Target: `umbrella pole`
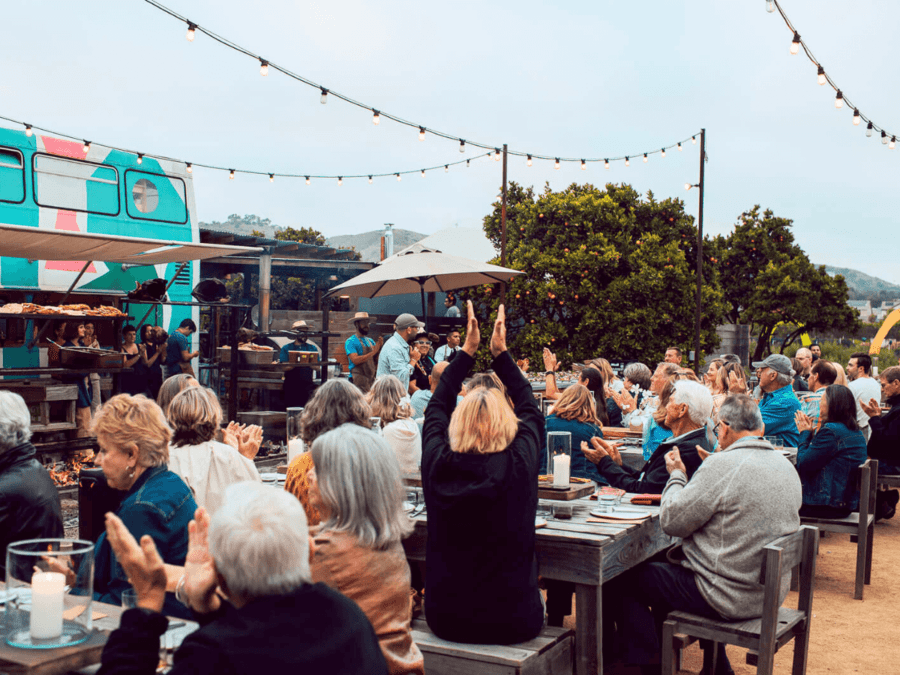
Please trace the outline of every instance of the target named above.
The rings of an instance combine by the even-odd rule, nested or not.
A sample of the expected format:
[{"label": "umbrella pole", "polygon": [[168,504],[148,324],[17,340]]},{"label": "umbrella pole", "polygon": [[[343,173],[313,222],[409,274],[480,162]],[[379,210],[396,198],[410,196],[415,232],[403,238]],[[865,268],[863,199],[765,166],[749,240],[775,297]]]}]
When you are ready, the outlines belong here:
[{"label": "umbrella pole", "polygon": [[422,314],[423,322],[428,323],[424,321],[427,316],[426,303],[425,293],[424,288],[424,281],[420,281],[420,290],[422,306]]}]

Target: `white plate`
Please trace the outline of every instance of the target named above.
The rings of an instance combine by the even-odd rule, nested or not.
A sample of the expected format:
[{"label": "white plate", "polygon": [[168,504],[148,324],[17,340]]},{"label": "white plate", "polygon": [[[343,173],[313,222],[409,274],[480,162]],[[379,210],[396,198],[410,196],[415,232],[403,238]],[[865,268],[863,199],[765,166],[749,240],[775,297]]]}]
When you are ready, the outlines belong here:
[{"label": "white plate", "polygon": [[545,518],[541,517],[536,517],[535,520],[535,528],[546,526],[548,522]]},{"label": "white plate", "polygon": [[417,505],[410,502],[404,502],[403,505],[403,509],[405,513],[410,513],[416,509]]},{"label": "white plate", "polygon": [[591,510],[590,513],[592,516],[612,519],[629,520],[649,518],[652,514],[647,512],[633,509],[617,508],[612,512],[608,513],[597,510]]}]

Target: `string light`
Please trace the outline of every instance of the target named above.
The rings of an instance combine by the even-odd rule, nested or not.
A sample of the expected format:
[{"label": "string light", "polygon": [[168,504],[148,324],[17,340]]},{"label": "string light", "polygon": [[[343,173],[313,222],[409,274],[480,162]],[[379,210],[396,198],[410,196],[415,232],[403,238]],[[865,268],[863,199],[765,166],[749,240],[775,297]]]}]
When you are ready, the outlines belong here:
[{"label": "string light", "polygon": [[790,49],[790,54],[795,55],[799,53],[800,43],[800,35],[795,30],[794,35]]},{"label": "string light", "polygon": [[270,183],[273,183],[274,181],[274,174],[270,173],[269,176]]},{"label": "string light", "polygon": [[187,173],[191,173],[193,172],[192,163],[188,163],[190,162],[186,163],[186,169]]},{"label": "string light", "polygon": [[843,96],[841,90],[838,90],[835,99],[835,109],[839,109],[843,107],[844,100],[843,102]]},{"label": "string light", "polygon": [[466,168],[469,168],[470,166],[470,160],[467,159],[466,162]]},{"label": "string light", "polygon": [[465,151],[465,140],[461,139],[460,138],[460,142],[459,151],[460,153],[464,153]]},{"label": "string light", "polygon": [[400,173],[396,173],[397,181],[399,182],[401,181],[401,177]]},{"label": "string light", "polygon": [[889,149],[895,149],[896,143],[896,137],[892,135],[889,145]]},{"label": "string light", "polygon": [[310,185],[311,181],[309,176],[305,176],[305,181],[306,185]]},{"label": "string light", "polygon": [[495,148],[494,157],[494,161],[500,161],[501,157],[501,153],[499,148]]},{"label": "string light", "polygon": [[689,183],[686,183],[684,184],[685,190],[689,191],[693,186]]},{"label": "string light", "polygon": [[136,160],[138,165],[141,165],[143,161],[143,155],[142,153],[138,153],[137,156],[137,160]]},{"label": "string light", "polygon": [[873,134],[873,124],[870,120],[870,122],[868,122],[866,133],[866,137],[871,137]]},{"label": "string light", "polygon": [[328,90],[325,88],[321,88],[321,92],[320,103],[323,104],[327,104],[327,102]]},{"label": "string light", "polygon": [[881,134],[881,141],[883,145],[887,145],[888,143],[888,138],[886,133],[882,129]]},{"label": "string light", "polygon": [[766,0],[766,11],[769,13],[773,13],[775,10],[775,0]]},{"label": "string light", "polygon": [[582,159],[581,162],[581,170],[586,170],[587,167],[584,159]]},{"label": "string light", "polygon": [[627,156],[626,155],[625,162],[625,166],[628,167],[630,166],[630,158]]},{"label": "string light", "polygon": [[683,151],[683,148],[681,143],[679,142],[677,145],[679,152]]},{"label": "string light", "polygon": [[826,75],[823,67],[820,65],[818,66],[817,81],[819,85],[825,85],[827,81]]},{"label": "string light", "polygon": [[343,182],[343,179],[340,175],[338,178],[338,185],[341,186],[342,186]]},{"label": "string light", "polygon": [[445,173],[449,173],[449,165],[445,165]]},{"label": "string light", "polygon": [[369,174],[368,180],[369,184],[372,184],[373,182],[373,177],[370,175]]},{"label": "string light", "polygon": [[560,168],[560,162],[559,158],[556,158],[555,160],[555,164],[554,168],[557,170],[561,169]]},{"label": "string light", "polygon": [[665,148],[662,148],[661,151],[661,157],[664,158],[666,157],[666,152]]},{"label": "string light", "polygon": [[86,154],[90,152],[91,146],[91,142],[86,140],[84,142],[83,148],[83,152]]},{"label": "string light", "polygon": [[265,59],[260,59],[260,75],[264,77],[268,75],[269,63]]},{"label": "string light", "polygon": [[193,42],[195,37],[195,31],[197,27],[195,23],[188,22],[188,29],[186,34],[186,38],[189,42]]},{"label": "string light", "polygon": [[604,159],[604,165],[606,170],[610,169],[610,164],[608,159]]},{"label": "string light", "polygon": [[529,153],[529,155],[527,155],[526,166],[531,167],[533,164],[532,157]]},{"label": "string light", "polygon": [[644,153],[643,158],[643,162],[646,163],[648,162],[648,157],[647,153]]},{"label": "string light", "polygon": [[692,136],[692,144],[696,144],[696,136]]},{"label": "string light", "polygon": [[419,129],[419,141],[424,141],[425,139],[425,128],[420,126]]},{"label": "string light", "polygon": [[373,110],[373,124],[375,125],[379,125],[380,121],[380,114],[378,110],[374,109]]},{"label": "string light", "polygon": [[25,133],[27,137],[32,137],[33,133],[33,130],[30,124],[25,124]]},{"label": "string light", "polygon": [[426,174],[426,173],[424,169],[422,169],[421,172],[421,176],[424,178]]},{"label": "string light", "polygon": [[230,173],[229,177],[232,181],[235,177],[235,171],[234,169],[230,169]]},{"label": "string light", "polygon": [[853,122],[854,125],[857,126],[860,124],[861,119],[860,114],[858,109],[854,109]]}]

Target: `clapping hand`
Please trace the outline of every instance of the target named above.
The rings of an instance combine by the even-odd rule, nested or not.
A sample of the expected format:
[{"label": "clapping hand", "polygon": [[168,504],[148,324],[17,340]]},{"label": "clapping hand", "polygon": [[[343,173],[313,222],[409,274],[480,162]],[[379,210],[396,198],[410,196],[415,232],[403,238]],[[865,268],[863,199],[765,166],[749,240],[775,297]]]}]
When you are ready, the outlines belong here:
[{"label": "clapping hand", "polygon": [[865,414],[870,417],[875,417],[881,415],[881,410],[879,402],[873,398],[867,403],[861,400],[859,402],[860,406]]},{"label": "clapping hand", "polygon": [[527,373],[529,368],[529,359],[523,359],[517,360],[517,365],[523,373]]},{"label": "clapping hand", "polygon": [[545,371],[550,372],[554,372],[558,369],[559,365],[557,358],[554,353],[545,347],[542,353]]},{"label": "clapping hand", "polygon": [[164,564],[150,535],[143,535],[139,545],[121,519],[111,512],[106,514],[106,525],[107,539],[119,563],[122,567],[137,595],[137,606],[146,609],[158,612],[162,610],[166,592],[167,578]]},{"label": "clapping hand", "polygon": [[686,474],[687,472],[686,468],[680,456],[680,452],[677,446],[665,455],[666,468],[670,475],[674,470],[679,470]]},{"label": "clapping hand", "polygon": [[379,337],[375,343],[374,352],[378,353],[382,349],[384,341],[384,340],[383,336],[379,336]]},{"label": "clapping hand", "polygon": [[465,353],[474,358],[480,342],[480,331],[472,302],[471,300],[467,300],[467,320],[466,337],[462,349]]},{"label": "clapping hand", "polygon": [[493,332],[491,337],[490,348],[491,354],[495,358],[507,350],[506,339],[505,312],[505,306],[500,304],[498,310]]},{"label": "clapping hand", "polygon": [[728,374],[728,389],[730,393],[747,393],[747,386],[744,377],[733,371]]},{"label": "clapping hand", "polygon": [[795,422],[799,432],[810,431],[813,429],[812,419],[802,411],[798,410],[795,414]]},{"label": "clapping hand", "polygon": [[611,444],[598,437],[591,437],[591,447],[583,440],[581,444],[581,449],[586,458],[594,464],[598,464],[603,457],[610,457],[614,462],[620,466],[622,465],[622,459],[618,451],[618,445]]},{"label": "clapping hand", "polygon": [[188,524],[188,551],[184,566],[185,580],[184,591],[191,609],[200,614],[207,614],[218,610],[221,603],[220,597],[216,594],[218,579],[216,567],[208,548],[208,536],[210,517],[204,508],[198,508],[192,521]]}]

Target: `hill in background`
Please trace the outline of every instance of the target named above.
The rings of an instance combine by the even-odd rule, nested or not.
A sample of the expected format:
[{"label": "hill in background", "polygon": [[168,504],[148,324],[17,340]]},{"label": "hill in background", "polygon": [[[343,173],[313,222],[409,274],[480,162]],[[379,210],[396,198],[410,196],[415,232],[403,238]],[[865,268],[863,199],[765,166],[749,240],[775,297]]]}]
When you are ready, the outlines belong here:
[{"label": "hill in background", "polygon": [[[381,260],[380,252],[381,238],[384,230],[376,230],[359,234],[349,235],[342,235],[326,238],[327,245],[337,248],[353,248],[362,255],[362,260],[366,262],[377,262]],[[428,235],[401,229],[393,229],[394,243],[393,249],[394,253],[425,238]]]},{"label": "hill in background", "polygon": [[900,287],[883,280],[849,268],[841,268],[826,266],[826,272],[833,276],[840,274],[844,277],[850,291],[849,300],[870,300],[878,302],[900,298]]}]

